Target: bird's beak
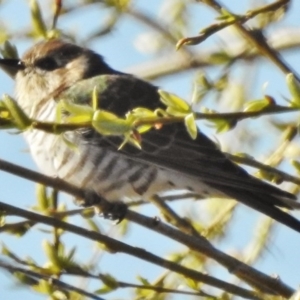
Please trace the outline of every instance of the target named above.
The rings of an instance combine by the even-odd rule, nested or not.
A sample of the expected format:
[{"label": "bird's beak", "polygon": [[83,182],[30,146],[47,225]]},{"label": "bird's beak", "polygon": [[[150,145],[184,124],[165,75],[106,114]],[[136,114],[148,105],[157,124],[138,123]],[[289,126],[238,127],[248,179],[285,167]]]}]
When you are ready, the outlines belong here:
[{"label": "bird's beak", "polygon": [[0,68],[12,78],[14,79],[16,75],[19,70],[23,70],[25,67],[22,61],[18,59],[6,59],[2,58],[4,59],[0,59]]}]

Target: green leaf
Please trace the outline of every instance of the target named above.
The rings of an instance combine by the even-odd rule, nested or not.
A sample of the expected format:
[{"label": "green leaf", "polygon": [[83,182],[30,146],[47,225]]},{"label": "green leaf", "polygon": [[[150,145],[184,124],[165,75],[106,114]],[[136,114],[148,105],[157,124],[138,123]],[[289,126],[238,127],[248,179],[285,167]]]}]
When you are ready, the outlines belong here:
[{"label": "green leaf", "polygon": [[88,219],[89,219],[95,216],[95,212],[93,208],[86,208],[80,212],[80,214],[83,218]]},{"label": "green leaf", "polygon": [[262,110],[267,107],[270,106],[270,100],[267,98],[260,100],[254,100],[247,103],[246,104],[244,108],[244,112],[258,111]]},{"label": "green leaf", "polygon": [[12,119],[12,120],[18,129],[23,130],[27,129],[29,128],[31,124],[31,120],[30,119],[25,113],[15,100],[6,94],[5,95],[4,93],[2,102],[5,106],[8,111]]},{"label": "green leaf", "polygon": [[31,225],[27,222],[19,222],[21,223],[16,223],[8,224],[12,226],[6,230],[6,232],[14,235],[18,237],[20,237],[26,234],[31,227],[33,225]]},{"label": "green leaf", "polygon": [[198,73],[200,74],[196,75],[193,85],[193,92],[192,96],[191,101],[192,104],[196,104],[200,103],[207,94],[213,87],[213,86],[209,81],[207,77],[206,77],[204,73]]},{"label": "green leaf", "polygon": [[32,26],[34,30],[34,35],[37,37],[42,37],[46,38],[47,36],[47,31],[45,23],[42,17],[41,11],[38,2],[35,0],[31,0],[30,2],[31,16]]},{"label": "green leaf", "polygon": [[101,274],[100,277],[101,280],[103,281],[104,285],[103,287],[93,292],[96,294],[105,294],[113,290],[117,290],[115,289],[119,288],[119,284],[117,280],[112,276],[109,274]]},{"label": "green leaf", "polygon": [[45,186],[41,184],[37,184],[36,187],[36,192],[38,204],[38,208],[42,211],[44,211],[48,209],[49,207],[49,200],[47,196],[46,189],[46,187]]},{"label": "green leaf", "polygon": [[206,74],[202,72],[202,73],[199,74],[199,76],[197,76],[196,82],[200,84],[202,86],[207,90],[210,90],[213,86],[213,85],[210,81],[206,76]]},{"label": "green leaf", "polygon": [[51,300],[64,300],[73,299],[75,298],[69,296],[71,295],[66,291],[59,290],[55,290],[51,295]]},{"label": "green leaf", "polygon": [[291,73],[286,76],[286,80],[288,88],[292,96],[291,105],[293,107],[300,107],[300,84],[292,73]]},{"label": "green leaf", "polygon": [[150,118],[155,117],[157,116],[155,112],[146,108],[140,107],[134,109],[128,114],[126,115],[130,116],[131,115],[135,117],[136,118]]},{"label": "green leaf", "polygon": [[99,224],[97,224],[95,220],[88,218],[90,219],[86,219],[86,221],[88,224],[88,225],[92,231],[99,233],[101,233],[102,232],[100,227]]},{"label": "green leaf", "polygon": [[119,11],[125,11],[130,4],[131,0],[106,0],[102,1],[108,6],[110,6],[114,7]]},{"label": "green leaf", "polygon": [[4,243],[1,243],[1,254],[7,256],[17,262],[21,261],[21,259],[11,251],[9,249]]},{"label": "green leaf", "polygon": [[238,153],[234,153],[234,155],[240,157],[249,159],[253,160],[255,158],[247,153],[241,152],[236,152]]},{"label": "green leaf", "polygon": [[0,52],[4,58],[7,58],[16,59],[20,56],[18,56],[17,48],[7,40],[6,40],[3,45],[3,48],[0,49]]},{"label": "green leaf", "polygon": [[222,64],[222,65],[230,62],[231,60],[232,62],[232,57],[227,53],[225,51],[221,51],[219,52],[214,53],[209,57],[209,61],[214,64]]},{"label": "green leaf", "polygon": [[191,109],[189,104],[179,97],[173,94],[166,92],[162,90],[159,90],[160,98],[161,102],[163,102],[166,106],[171,108],[175,111],[177,111],[183,113],[187,113],[191,112]]},{"label": "green leaf", "polygon": [[50,242],[46,240],[45,239],[42,243],[43,248],[45,252],[51,263],[51,265],[47,267],[53,272],[56,273],[60,273],[62,268],[61,263],[58,256],[58,252],[56,248]]},{"label": "green leaf", "polygon": [[2,100],[0,100],[0,129],[9,129],[14,128],[16,127],[12,119],[9,111],[6,107],[6,106]]},{"label": "green leaf", "polygon": [[263,170],[258,170],[255,175],[259,178],[272,182],[276,184],[281,184],[283,181],[283,177],[277,174]]},{"label": "green leaf", "polygon": [[184,118],[184,122],[187,130],[192,139],[196,139],[198,132],[198,131],[194,115],[195,114],[191,113]]},{"label": "green leaf", "polygon": [[100,133],[104,135],[122,135],[131,131],[131,125],[127,120],[120,118],[114,114],[110,112],[102,110],[97,110],[94,114],[92,122],[92,126]]},{"label": "green leaf", "polygon": [[[221,119],[208,119],[210,127],[216,128],[215,129],[217,133],[219,133],[226,132],[232,129],[236,126],[237,122],[236,120],[232,119],[225,119],[219,118]],[[209,109],[205,107],[202,107],[201,111],[204,113],[217,113],[216,111]]]},{"label": "green leaf", "polygon": [[95,111],[100,107],[99,104],[99,96],[96,85],[93,90],[92,97],[92,105],[93,111]]},{"label": "green leaf", "polygon": [[37,280],[36,280],[22,272],[16,271],[17,272],[13,272],[14,277],[20,282],[23,284],[31,286],[35,286],[37,284]]},{"label": "green leaf", "polygon": [[236,124],[236,122],[232,122],[225,120],[215,120],[214,123],[216,124],[214,124],[216,128],[217,133],[227,132],[228,131],[234,128]]},{"label": "green leaf", "polygon": [[184,112],[180,111],[176,108],[172,107],[167,107],[166,112],[168,113],[169,117],[170,115],[176,117],[183,117],[183,118],[190,112]]},{"label": "green leaf", "polygon": [[48,294],[50,295],[54,291],[54,287],[51,281],[46,280],[42,279],[40,279],[38,285],[31,287],[36,291],[44,294]]},{"label": "green leaf", "polygon": [[[126,114],[126,119],[128,122],[129,123],[133,124],[136,122],[137,122],[142,119],[154,119],[158,118],[156,112],[145,108],[139,107],[135,109]],[[148,131],[152,128],[153,125],[142,124],[144,125],[140,125],[135,129],[140,133],[144,133]]]},{"label": "green leaf", "polygon": [[119,287],[119,283],[117,281],[112,275],[108,274],[102,274],[101,277],[102,282],[107,286],[108,286],[113,289],[115,289]]},{"label": "green leaf", "polygon": [[199,283],[200,282],[189,278],[185,278],[185,281],[188,287],[189,287],[193,290],[199,290],[200,288]]},{"label": "green leaf", "polygon": [[114,291],[114,289],[108,286],[103,286],[103,287],[94,291],[94,294],[99,294],[97,295],[106,294],[112,291],[113,289]]},{"label": "green leaf", "polygon": [[296,169],[299,174],[300,174],[300,162],[296,160],[291,160],[290,162],[292,166]]},{"label": "green leaf", "polygon": [[142,149],[141,144],[141,143],[140,139],[136,138],[132,133],[127,133],[126,132],[125,137],[123,141],[119,147],[118,146],[118,150],[120,150],[128,143],[130,143],[138,149],[140,150]]},{"label": "green leaf", "polygon": [[141,282],[143,285],[147,286],[151,286],[151,283],[145,278],[141,276],[137,276],[137,280]]},{"label": "green leaf", "polygon": [[89,124],[92,120],[91,115],[85,114],[81,114],[83,115],[78,115],[70,116],[66,118],[66,122],[70,124]]},{"label": "green leaf", "polygon": [[73,122],[74,123],[78,123],[91,122],[92,120],[94,111],[93,110],[90,106],[84,105],[78,105],[66,100],[62,100],[64,101],[60,101],[57,107],[57,111],[56,118],[58,123],[61,123],[63,119],[63,114],[66,112],[70,114],[66,119],[69,123]]}]

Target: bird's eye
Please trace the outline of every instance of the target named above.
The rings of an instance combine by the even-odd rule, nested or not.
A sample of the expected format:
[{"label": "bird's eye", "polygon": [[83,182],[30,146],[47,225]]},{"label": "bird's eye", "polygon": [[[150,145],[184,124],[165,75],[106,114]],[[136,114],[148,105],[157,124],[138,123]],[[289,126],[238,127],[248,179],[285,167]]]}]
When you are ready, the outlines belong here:
[{"label": "bird's eye", "polygon": [[37,67],[43,70],[50,71],[54,70],[60,67],[57,63],[55,59],[51,57],[44,57],[46,58],[39,59],[35,64]]}]

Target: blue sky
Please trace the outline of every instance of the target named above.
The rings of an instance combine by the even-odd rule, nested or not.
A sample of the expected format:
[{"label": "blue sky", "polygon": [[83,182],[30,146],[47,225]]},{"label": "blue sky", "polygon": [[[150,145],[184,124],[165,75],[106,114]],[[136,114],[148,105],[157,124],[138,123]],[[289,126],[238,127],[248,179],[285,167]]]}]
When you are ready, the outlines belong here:
[{"label": "blue sky", "polygon": [[[139,25],[130,17],[122,19],[116,30],[108,36],[93,42],[89,46],[104,56],[107,62],[117,69],[124,70],[139,63],[153,59],[154,55],[140,52],[134,47],[137,37],[148,32],[148,27]],[[299,252],[300,244],[300,235],[282,226],[277,226],[268,250],[255,266],[260,270],[268,274],[279,274],[282,280],[295,288],[300,284],[299,272],[300,268]],[[114,255],[105,253],[99,262],[101,272],[109,272],[113,275],[117,275],[120,280],[134,282],[137,274],[153,279],[163,270],[156,267],[121,254]],[[252,226],[261,216],[246,207],[240,207],[231,227],[230,235],[218,246],[228,253],[238,253],[248,242],[252,235]],[[1,195],[1,201],[25,208],[32,206],[35,200],[35,185],[5,173],[0,173]],[[261,97],[263,83],[268,82],[267,93],[272,95],[284,104],[283,96],[289,95],[284,82],[284,76],[272,64],[263,62],[258,69],[251,70],[251,76],[254,76],[256,89],[251,92],[253,97]],[[65,18],[59,19],[59,27],[65,30],[72,30],[79,34],[79,38],[84,38],[108,14],[108,10],[87,10],[76,12]],[[14,132],[0,131],[1,140],[0,157],[29,168],[36,169],[27,150],[27,146],[20,135],[16,135]],[[126,237],[125,241],[132,245],[145,248],[159,255],[165,255],[171,251],[183,249],[183,245],[173,242],[166,243],[165,239],[147,230],[147,239],[140,239],[146,234],[139,226],[133,225],[130,234]],[[1,239],[10,249],[17,249],[20,256],[30,255],[41,264],[46,260],[41,251],[41,240],[48,238],[44,233],[34,229],[24,238],[17,238],[2,233]],[[16,28],[28,27],[30,15],[25,1],[21,0],[8,1],[0,11],[0,16],[3,23]],[[154,82],[164,89],[188,99],[191,92],[191,81],[195,72],[182,74],[157,80]],[[16,287],[11,278],[0,272],[0,291],[3,299],[10,300],[22,296],[23,300],[32,299],[44,299],[44,297],[33,293],[25,289]],[[202,28],[213,22],[214,14],[210,11],[197,4],[193,4],[190,14],[194,21],[188,34],[195,35]],[[65,244],[77,246],[79,261],[94,251],[92,244],[72,235],[64,236]],[[147,1],[138,0],[135,8],[139,8],[149,15],[156,17],[162,1],[158,0]],[[300,2],[293,1],[293,11],[284,22],[287,27],[300,26],[297,14],[300,10]],[[0,72],[0,92],[13,94],[13,82]],[[299,73],[300,63],[299,54],[295,53],[284,56]],[[271,144],[268,140],[262,143],[261,156],[257,159],[265,159],[271,152]],[[20,55],[31,45],[33,41],[23,40],[15,40]],[[234,137],[235,131],[216,137],[226,143],[238,143]],[[111,236],[115,235],[118,230],[115,226],[110,230],[108,222],[100,219],[96,221],[102,224]],[[248,1],[240,1],[234,6],[235,12],[243,12],[248,6]],[[151,216],[157,214],[157,210],[148,205],[140,211]],[[212,46],[213,42],[209,40],[205,43],[190,49],[196,52],[200,49]],[[198,209],[196,205],[192,204],[192,208],[187,208],[182,202],[175,205],[178,210]],[[246,123],[255,131],[260,125],[256,125],[255,120],[250,120]],[[217,71],[213,69],[207,69],[207,75],[214,77]],[[217,276],[227,278],[227,272],[220,269]],[[77,217],[76,223],[85,227],[85,220]],[[124,297],[122,292],[114,294],[115,296],[131,298],[128,293]],[[45,12],[49,1],[41,1]],[[227,6],[233,9],[232,1],[226,0]],[[164,54],[173,53],[174,48],[169,48]],[[295,216],[300,218],[300,214],[296,211]],[[272,138],[276,140],[276,132]],[[105,299],[113,299],[112,295]],[[71,201],[68,207],[73,207]],[[75,278],[75,284],[80,282]],[[210,134],[214,133],[205,128]],[[240,74],[238,68],[235,73]],[[44,226],[37,226],[40,230]],[[226,112],[226,107],[221,107]]]}]

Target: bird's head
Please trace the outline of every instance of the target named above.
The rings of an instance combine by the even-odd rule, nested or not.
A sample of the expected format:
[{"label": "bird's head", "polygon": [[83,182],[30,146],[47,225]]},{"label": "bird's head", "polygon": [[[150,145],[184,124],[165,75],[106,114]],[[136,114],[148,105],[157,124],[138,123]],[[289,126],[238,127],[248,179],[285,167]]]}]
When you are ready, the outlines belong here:
[{"label": "bird's head", "polygon": [[37,44],[27,51],[21,59],[0,59],[0,67],[11,77],[15,79],[16,83],[16,97],[22,106],[26,107],[36,102],[46,98],[53,97],[80,80],[103,74],[111,74],[116,72],[106,64],[101,56],[92,51],[58,39],[52,39],[54,40],[44,41]]}]

